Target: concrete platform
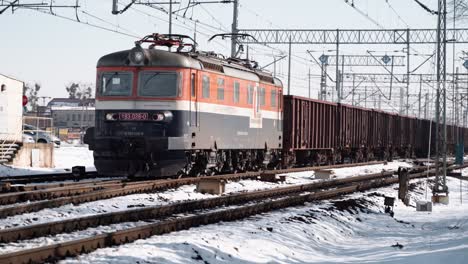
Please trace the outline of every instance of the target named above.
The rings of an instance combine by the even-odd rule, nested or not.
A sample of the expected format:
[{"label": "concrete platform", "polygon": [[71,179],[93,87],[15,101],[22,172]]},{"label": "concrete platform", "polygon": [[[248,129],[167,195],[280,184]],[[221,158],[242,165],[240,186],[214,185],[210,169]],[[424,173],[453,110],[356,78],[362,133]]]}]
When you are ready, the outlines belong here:
[{"label": "concrete platform", "polygon": [[318,179],[328,180],[336,178],[336,176],[333,170],[322,170],[318,169],[320,170],[315,170],[315,178]]},{"label": "concrete platform", "polygon": [[434,203],[438,203],[448,205],[449,203],[449,196],[447,195],[435,195],[437,196],[432,196],[432,202]]},{"label": "concrete platform", "polygon": [[432,212],[432,202],[426,201],[417,201],[416,204],[416,211],[425,212]]},{"label": "concrete platform", "polygon": [[54,166],[54,144],[52,143],[47,144],[43,143],[25,143],[19,150],[12,162],[12,165],[22,167],[30,167],[53,168]]},{"label": "concrete platform", "polygon": [[225,185],[226,183],[224,179],[216,178],[202,178],[198,183],[196,189],[196,191],[204,194],[205,193],[216,195],[224,194],[225,190]]}]

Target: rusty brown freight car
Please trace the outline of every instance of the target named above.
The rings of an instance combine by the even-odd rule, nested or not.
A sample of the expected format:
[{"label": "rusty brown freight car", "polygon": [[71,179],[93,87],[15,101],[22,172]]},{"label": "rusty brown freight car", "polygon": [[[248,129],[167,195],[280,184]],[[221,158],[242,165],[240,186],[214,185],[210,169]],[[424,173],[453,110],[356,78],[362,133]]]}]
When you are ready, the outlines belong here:
[{"label": "rusty brown freight car", "polygon": [[[429,149],[429,141],[431,137],[431,154],[435,149],[435,126],[433,121],[370,109],[295,96],[284,96],[283,166],[301,166],[323,164],[327,163],[360,162],[377,159],[382,160],[390,160],[395,157],[427,157]],[[458,129],[452,126],[447,126],[447,140],[450,154],[453,150],[457,135],[461,138],[465,136],[465,147],[468,146],[468,129]]]},{"label": "rusty brown freight car", "polygon": [[284,98],[284,118],[283,149],[284,163],[289,164],[303,165],[320,164],[326,162],[330,159],[335,146],[336,120],[337,104],[333,103],[295,96],[290,96],[286,95]]},{"label": "rusty brown freight car", "polygon": [[337,141],[335,154],[337,160],[349,158],[356,162],[365,161],[367,154],[367,146],[372,145],[372,142],[375,141],[375,135],[371,135],[372,130],[368,129],[372,126],[372,110],[348,105],[340,104],[338,107],[338,123],[339,130],[337,134]]}]

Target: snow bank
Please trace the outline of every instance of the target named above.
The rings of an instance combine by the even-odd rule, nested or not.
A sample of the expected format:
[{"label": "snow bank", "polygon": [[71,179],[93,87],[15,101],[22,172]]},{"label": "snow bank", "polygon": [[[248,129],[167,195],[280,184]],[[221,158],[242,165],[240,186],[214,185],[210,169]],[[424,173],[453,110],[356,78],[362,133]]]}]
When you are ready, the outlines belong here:
[{"label": "snow bank", "polygon": [[69,172],[73,166],[86,166],[86,171],[95,171],[93,153],[92,151],[88,150],[88,147],[84,145],[79,146],[69,145],[67,144],[59,148],[54,148],[54,158],[55,168],[28,168],[0,165],[0,177],[11,176],[28,175],[32,175],[45,174],[52,173]]}]

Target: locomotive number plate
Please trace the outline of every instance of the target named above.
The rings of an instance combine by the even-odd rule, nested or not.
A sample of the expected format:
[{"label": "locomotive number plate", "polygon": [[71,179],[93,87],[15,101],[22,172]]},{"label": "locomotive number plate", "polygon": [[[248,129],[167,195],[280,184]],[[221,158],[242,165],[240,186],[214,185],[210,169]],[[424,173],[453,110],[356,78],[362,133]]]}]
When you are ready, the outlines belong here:
[{"label": "locomotive number plate", "polygon": [[119,113],[119,120],[128,121],[137,121],[148,120],[148,113]]}]

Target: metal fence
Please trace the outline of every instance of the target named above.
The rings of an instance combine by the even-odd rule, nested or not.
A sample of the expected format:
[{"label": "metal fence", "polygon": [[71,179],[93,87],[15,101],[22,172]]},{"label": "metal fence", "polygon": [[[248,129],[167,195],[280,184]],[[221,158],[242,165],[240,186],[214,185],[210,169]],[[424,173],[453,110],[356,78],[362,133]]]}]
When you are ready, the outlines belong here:
[{"label": "metal fence", "polygon": [[55,129],[53,123],[53,118],[34,116],[23,116],[23,134],[31,135],[36,143],[51,143],[47,141],[49,140],[45,140],[46,137],[51,138],[55,135]]}]

